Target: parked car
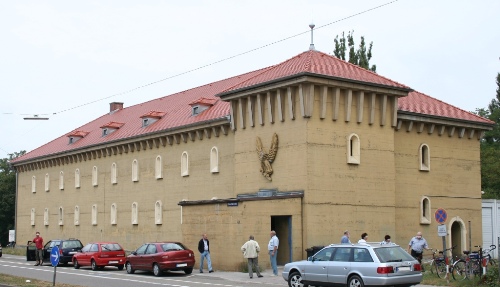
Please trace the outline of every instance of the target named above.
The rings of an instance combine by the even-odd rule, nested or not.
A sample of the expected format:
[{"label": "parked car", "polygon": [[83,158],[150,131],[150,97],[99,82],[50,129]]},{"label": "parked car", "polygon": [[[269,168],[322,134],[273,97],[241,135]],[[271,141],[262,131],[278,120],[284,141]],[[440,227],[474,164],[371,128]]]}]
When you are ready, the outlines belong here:
[{"label": "parked car", "polygon": [[322,249],[306,260],[293,262],[286,264],[283,271],[282,276],[288,283],[288,287],[293,287],[315,285],[320,285],[365,286],[410,286],[421,283],[422,278],[421,267],[418,261],[410,255],[398,245],[383,245],[372,243],[374,244],[332,244]]},{"label": "parked car", "polygon": [[92,270],[102,269],[106,266],[116,266],[119,270],[123,270],[125,262],[126,255],[124,249],[118,243],[114,242],[96,242],[94,243],[90,243],[85,246],[73,256],[72,261],[75,269],[78,269],[82,266],[91,266]]},{"label": "parked car", "polygon": [[[72,262],[73,255],[75,254],[83,248],[83,246],[80,240],[73,238],[67,239],[56,239],[48,241],[44,246],[43,253],[43,263],[50,263],[50,254],[54,246],[57,246],[59,249],[59,264],[62,265]],[[28,241],[26,252],[27,261],[34,261],[36,249],[32,241]]]},{"label": "parked car", "polygon": [[125,265],[126,267],[127,273],[131,274],[138,270],[152,271],[155,276],[159,276],[165,271],[183,271],[187,274],[191,274],[195,263],[195,257],[194,252],[186,247],[182,243],[176,242],[157,242],[155,243],[147,243],[142,245],[138,249],[127,256]]}]

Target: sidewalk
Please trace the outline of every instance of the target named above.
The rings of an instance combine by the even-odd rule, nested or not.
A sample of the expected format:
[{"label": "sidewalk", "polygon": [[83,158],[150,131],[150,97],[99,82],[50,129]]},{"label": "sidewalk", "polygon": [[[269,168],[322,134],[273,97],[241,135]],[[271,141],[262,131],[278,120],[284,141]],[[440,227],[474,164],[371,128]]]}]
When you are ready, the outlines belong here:
[{"label": "sidewalk", "polygon": [[[244,283],[250,283],[270,285],[283,286],[288,286],[287,282],[282,277],[283,266],[278,266],[278,276],[274,276],[271,269],[266,270],[260,273],[264,276],[260,278],[254,273],[253,279],[250,279],[248,273],[237,272],[217,271],[217,270],[213,273],[194,273],[197,271],[193,271],[193,274],[200,276],[208,276],[221,278],[230,281]],[[435,287],[437,286],[425,285],[414,285],[417,287]]]}]

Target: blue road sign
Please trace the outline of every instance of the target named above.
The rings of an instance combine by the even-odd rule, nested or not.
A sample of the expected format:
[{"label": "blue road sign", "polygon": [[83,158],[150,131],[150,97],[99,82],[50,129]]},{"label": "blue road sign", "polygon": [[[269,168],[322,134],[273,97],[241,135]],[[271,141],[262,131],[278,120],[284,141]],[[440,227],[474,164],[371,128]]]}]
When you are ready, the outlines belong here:
[{"label": "blue road sign", "polygon": [[436,210],[435,215],[435,220],[440,224],[444,224],[446,222],[447,218],[447,214],[445,210],[441,208],[440,208]]},{"label": "blue road sign", "polygon": [[58,265],[60,257],[59,252],[59,248],[56,246],[54,246],[51,251],[50,255],[50,259],[52,266],[56,267]]}]

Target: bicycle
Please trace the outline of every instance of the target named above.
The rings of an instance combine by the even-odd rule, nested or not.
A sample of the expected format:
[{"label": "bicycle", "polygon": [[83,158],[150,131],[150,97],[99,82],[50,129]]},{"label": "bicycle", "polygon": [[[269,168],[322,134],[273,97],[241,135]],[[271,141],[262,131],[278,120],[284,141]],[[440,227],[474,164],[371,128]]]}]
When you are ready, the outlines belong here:
[{"label": "bicycle", "polygon": [[491,246],[487,249],[485,249],[482,251],[483,257],[483,262],[484,266],[487,266],[489,264],[493,266],[497,266],[497,261],[493,258],[492,258],[490,253],[494,250],[496,249],[496,245],[489,245]]},{"label": "bicycle", "polygon": [[[455,247],[456,249],[456,245],[454,246],[446,249],[442,251],[438,251],[440,255],[440,257],[435,258],[434,261],[436,272],[439,278],[445,278],[447,273],[447,267],[449,264],[449,257],[445,256],[445,252],[450,251],[452,251]],[[450,272],[448,273],[452,273],[452,269],[448,271]]]}]

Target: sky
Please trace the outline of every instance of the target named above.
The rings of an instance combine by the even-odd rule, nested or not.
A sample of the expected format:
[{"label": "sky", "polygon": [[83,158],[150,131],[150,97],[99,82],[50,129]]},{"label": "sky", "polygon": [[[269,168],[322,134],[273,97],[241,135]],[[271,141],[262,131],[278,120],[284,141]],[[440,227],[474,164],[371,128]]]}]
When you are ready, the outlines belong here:
[{"label": "sky", "polygon": [[[377,73],[452,105],[468,111],[486,107],[496,94],[496,77],[500,70],[500,0],[467,1],[463,0],[346,0],[235,0],[133,1],[127,0],[87,1],[16,1],[0,0],[0,158],[8,158],[10,154],[23,150],[30,151],[68,133],[108,112],[110,102],[123,102],[126,107],[258,69],[278,64],[307,50],[311,41],[309,24],[314,23],[314,43],[316,50],[333,55],[335,37],[353,30],[356,45],[362,36],[373,44],[371,64],[377,65]],[[50,120],[23,120],[36,115]]]}]

